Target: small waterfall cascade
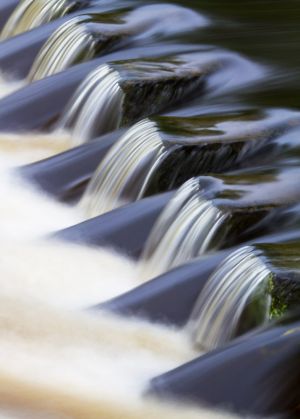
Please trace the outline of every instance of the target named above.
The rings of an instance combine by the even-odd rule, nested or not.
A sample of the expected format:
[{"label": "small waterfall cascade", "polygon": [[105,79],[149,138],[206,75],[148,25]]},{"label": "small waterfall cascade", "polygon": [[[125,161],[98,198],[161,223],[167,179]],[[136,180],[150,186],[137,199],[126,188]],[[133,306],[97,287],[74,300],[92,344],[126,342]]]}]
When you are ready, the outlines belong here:
[{"label": "small waterfall cascade", "polygon": [[207,200],[202,196],[198,178],[192,178],[183,185],[166,207],[155,224],[146,244],[140,263],[140,278],[145,279],[156,276],[193,258],[203,254],[212,246],[212,243],[226,219],[226,214],[220,211],[211,201]]},{"label": "small waterfall cascade", "polygon": [[58,125],[59,129],[71,129],[74,139],[75,145],[81,144],[91,139],[123,126],[131,124],[157,112],[187,96],[192,95],[201,86],[206,75],[206,69],[203,65],[201,69],[191,65],[187,65],[177,57],[172,57],[157,64],[154,60],[129,60],[125,62],[115,62],[103,65],[92,71],[80,85],[67,105]]},{"label": "small waterfall cascade", "polygon": [[[252,306],[252,310],[256,310],[255,316],[259,317],[259,324],[268,318],[271,302],[271,296],[267,291],[270,284],[269,283],[272,278],[272,274],[269,268],[257,254],[254,247],[250,246],[245,246],[232,253],[217,269],[211,276],[201,293],[195,305],[190,317],[187,327],[191,334],[195,344],[205,350],[212,350],[224,344],[234,337],[243,314],[246,308]],[[257,304],[250,304],[254,301],[256,296]]]},{"label": "small waterfall cascade", "polygon": [[87,23],[87,16],[79,16],[71,19],[59,27],[59,29],[52,34],[39,53],[31,68],[28,78],[28,82],[36,81],[64,70],[76,62],[77,59],[86,60],[90,59],[95,55],[96,42],[92,33],[88,31],[84,23]]},{"label": "small waterfall cascade", "polygon": [[72,127],[72,136],[76,146],[92,138],[95,132],[102,134],[112,130],[117,129],[120,125],[122,117],[122,106],[124,98],[124,94],[119,84],[120,76],[118,72],[108,65],[102,65],[92,72],[83,82],[76,91],[70,102],[66,107],[67,111],[63,116],[58,125],[59,129],[64,129]]},{"label": "small waterfall cascade", "polygon": [[47,23],[68,13],[76,6],[76,0],[71,1],[69,0],[22,0],[16,8],[7,22],[2,31],[0,36],[0,40],[4,40],[30,30]]},{"label": "small waterfall cascade", "polygon": [[0,212],[0,419],[154,419],[216,419],[250,417],[299,417],[300,315],[300,66],[297,48],[300,41],[300,1],[257,1],[252,9],[239,2],[212,1],[60,0],[0,0],[0,189],[2,197]]},{"label": "small waterfall cascade", "polygon": [[155,125],[152,121],[145,119],[135,125],[126,132],[107,154],[99,166],[91,180],[81,201],[80,205],[89,217],[93,217],[99,215],[115,208],[129,201],[128,196],[133,201],[142,197],[152,174],[155,170],[165,158],[169,152],[165,149]]}]

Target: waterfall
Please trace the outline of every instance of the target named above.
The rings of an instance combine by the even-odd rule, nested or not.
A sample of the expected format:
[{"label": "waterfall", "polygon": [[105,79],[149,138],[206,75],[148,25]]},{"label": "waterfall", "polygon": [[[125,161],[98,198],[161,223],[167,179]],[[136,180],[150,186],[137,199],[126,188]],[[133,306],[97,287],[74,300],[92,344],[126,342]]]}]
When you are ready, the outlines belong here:
[{"label": "waterfall", "polygon": [[75,63],[77,59],[86,60],[90,59],[94,56],[95,50],[95,43],[94,36],[90,33],[88,31],[84,24],[88,20],[87,16],[80,16],[72,19],[60,26],[58,30],[53,33],[43,47],[34,62],[28,76],[28,81],[33,81],[38,80],[62,71]]},{"label": "waterfall", "polygon": [[4,27],[0,36],[0,40],[4,40],[6,39],[28,31],[41,25],[49,22],[56,18],[61,17],[68,13],[73,8],[76,3],[75,0],[70,2],[69,0],[22,0],[12,14]]},{"label": "waterfall", "polygon": [[127,201],[126,195],[130,194],[130,200],[135,200],[141,198],[154,171],[169,153],[164,146],[154,123],[147,119],[136,124],[124,134],[124,135],[112,148],[100,164],[89,184],[81,202],[81,206],[89,217],[95,216],[113,209],[121,205]]},{"label": "waterfall", "polygon": [[[276,7],[268,1],[255,2],[255,13],[246,11],[242,2],[192,2],[176,1],[169,3],[128,0],[0,0],[0,229],[0,419],[154,419],[234,419],[236,411],[240,415],[296,417],[300,407],[296,381],[299,352],[299,318],[300,286],[300,188],[300,129],[297,94],[300,89],[299,61],[297,54],[297,21],[300,11],[291,0]],[[222,411],[210,412],[201,407],[201,403]],[[244,333],[261,324],[267,330],[256,329],[245,337]],[[262,65],[247,58],[248,54],[262,61]],[[110,210],[142,199],[115,212]]]},{"label": "waterfall", "polygon": [[[53,230],[79,221],[72,208],[63,206],[16,178],[12,179],[12,173],[3,172],[3,167],[11,168],[19,160],[10,161],[1,148],[0,158],[1,164],[0,190],[6,198],[1,205],[1,249],[0,284],[1,288],[0,305],[0,375],[1,397],[0,418],[4,410],[7,418],[89,418],[93,417],[133,419],[159,417],[178,419],[195,419],[200,417],[221,418],[225,416],[183,403],[179,406],[142,397],[151,378],[192,359],[195,353],[184,333],[177,329],[136,319],[123,318],[102,312],[95,314],[81,309],[87,306],[119,294],[137,285],[135,278],[135,263],[109,250],[43,240],[31,240]],[[22,226],[31,234],[22,234]]]},{"label": "waterfall", "polygon": [[157,112],[187,96],[194,94],[195,90],[201,88],[208,71],[203,65],[201,70],[196,66],[188,65],[175,56],[164,60],[158,64],[152,60],[138,60],[118,61],[100,66],[91,72],[78,88],[68,104],[57,127],[65,129],[71,128],[75,141],[77,145],[124,125],[128,125],[133,122],[138,121],[142,118]]},{"label": "waterfall", "polygon": [[213,205],[213,203],[203,198],[201,194],[199,182],[196,178],[192,178],[181,187],[162,213],[156,223],[146,244],[140,265],[140,278],[147,279],[150,277],[154,277],[167,270],[204,253],[210,247],[215,236],[226,219],[226,215]]},{"label": "waterfall", "polygon": [[[260,287],[268,284],[270,278],[271,272],[268,268],[255,252],[255,249],[251,246],[246,246],[241,248],[230,255],[211,276],[201,293],[194,307],[187,326],[191,333],[194,341],[197,345],[207,350],[211,350],[227,342],[233,337],[235,333],[244,310],[252,297],[261,290]],[[265,292],[263,294],[265,313],[266,318],[271,303],[271,299]]]},{"label": "waterfall", "polygon": [[102,65],[88,75],[76,91],[66,108],[67,112],[63,116],[59,123],[59,128],[65,129],[71,127],[75,145],[82,143],[92,138],[94,133],[96,132],[101,134],[118,128],[121,122],[122,116],[122,106],[124,98],[124,94],[119,85],[120,76],[118,72],[108,65]]}]

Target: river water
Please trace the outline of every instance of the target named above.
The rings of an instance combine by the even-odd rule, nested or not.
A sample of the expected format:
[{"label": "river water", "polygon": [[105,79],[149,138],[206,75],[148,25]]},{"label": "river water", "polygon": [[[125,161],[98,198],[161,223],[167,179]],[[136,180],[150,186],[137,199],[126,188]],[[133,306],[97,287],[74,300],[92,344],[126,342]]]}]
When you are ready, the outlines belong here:
[{"label": "river water", "polygon": [[[107,419],[170,418],[234,418],[235,414],[230,410],[198,403],[159,400],[146,395],[150,380],[201,355],[200,351],[193,343],[187,329],[163,322],[152,322],[141,316],[123,316],[90,308],[134,289],[163,270],[167,270],[177,257],[173,229],[167,239],[174,244],[170,257],[167,252],[168,243],[164,245],[165,258],[172,257],[172,262],[148,267],[146,277],[141,275],[141,263],[131,257],[129,249],[121,252],[110,243],[105,247],[63,242],[51,237],[52,233],[85,221],[88,217],[82,205],[57,200],[38,183],[34,184],[25,179],[15,168],[69,151],[78,143],[70,127],[57,128],[69,104],[80,96],[80,90],[75,89],[84,78],[80,62],[73,73],[67,71],[32,87],[18,71],[27,65],[23,55],[18,53],[15,67],[1,63],[11,62],[6,50],[19,48],[13,38],[0,44],[0,172],[0,354],[0,418],[103,418]],[[283,164],[277,151],[271,157],[262,155],[237,167],[244,174],[253,168],[251,181],[259,190],[268,184],[260,172],[267,173],[273,191],[290,163],[299,175],[299,167],[297,141],[300,86],[300,61],[298,49],[300,38],[300,4],[297,0],[275,1],[185,0],[171,3],[190,9],[185,18],[171,17],[162,24],[156,15],[157,26],[138,34],[133,44],[153,56],[150,64],[123,63],[135,54],[126,43],[114,49],[116,65],[126,88],[133,91],[125,112],[118,123],[128,127],[151,114],[161,114],[167,109],[168,114],[161,118],[187,118],[182,142],[191,141],[191,119],[202,116],[203,132],[197,134],[203,140],[206,128],[213,133],[215,143],[236,133],[236,126],[230,122],[233,116],[247,121],[248,116],[240,116],[245,109],[279,109],[277,123],[285,111],[290,112],[288,126],[293,133],[278,134],[275,141],[279,149],[284,145],[290,152]],[[170,171],[173,181],[149,180],[149,166],[154,173],[158,164],[149,165],[149,157],[159,159],[149,145],[149,156],[144,156],[145,147],[135,143],[127,152],[126,144],[109,155],[119,169],[118,176],[114,178],[113,164],[105,161],[104,176],[111,176],[108,190],[99,194],[102,208],[110,208],[142,198],[143,194],[135,185],[150,185],[143,195],[151,195],[178,187],[192,176],[219,173],[215,168],[206,167],[184,177],[182,172]],[[173,56],[168,63],[179,67],[184,62],[189,69],[197,64],[208,68],[208,80],[204,92],[187,99],[179,87],[180,100],[162,108],[155,96],[136,119],[129,113],[136,103],[141,108],[148,95],[138,90],[149,79],[175,70],[163,67],[159,51],[174,48]],[[165,146],[182,134],[171,120],[161,119],[161,131]],[[109,119],[114,117],[104,103],[100,111]],[[150,19],[150,11],[145,9],[136,19]],[[66,188],[77,190],[75,174]],[[111,129],[102,121],[100,136]],[[58,86],[70,86],[77,76],[76,82],[68,92]],[[131,165],[121,165],[126,152]],[[104,90],[100,89],[94,99],[98,103]],[[198,49],[193,57],[186,48]],[[228,169],[219,169],[221,173],[235,168],[233,162]],[[129,6],[134,10],[147,1]],[[166,98],[170,88],[162,84]],[[134,166],[130,159],[132,150],[136,159]],[[167,157],[174,151],[171,146],[166,152]],[[104,102],[110,92],[106,85]],[[113,196],[114,188],[123,194]],[[210,122],[217,115],[221,122]],[[193,231],[189,224],[191,236],[196,243]],[[82,182],[85,186],[92,173]],[[215,60],[221,66],[215,71]],[[90,112],[96,102],[90,101]],[[239,181],[228,179],[228,185]],[[60,156],[53,164],[59,166]],[[274,203],[280,199],[275,193]],[[90,172],[96,169],[94,162]]]}]

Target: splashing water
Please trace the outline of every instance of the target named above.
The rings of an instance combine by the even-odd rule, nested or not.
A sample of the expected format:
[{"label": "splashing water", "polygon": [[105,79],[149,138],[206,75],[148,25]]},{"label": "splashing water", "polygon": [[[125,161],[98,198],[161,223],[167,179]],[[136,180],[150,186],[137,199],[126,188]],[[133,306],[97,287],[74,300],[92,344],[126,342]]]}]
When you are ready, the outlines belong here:
[{"label": "splashing water", "polygon": [[95,51],[95,41],[93,35],[88,32],[84,24],[87,20],[87,16],[83,16],[79,17],[76,17],[61,25],[58,30],[53,33],[43,47],[34,62],[28,76],[28,80],[30,82],[44,78],[64,70],[76,62],[79,56],[83,60],[91,59],[94,55]]},{"label": "splashing water", "polygon": [[[200,408],[186,405],[175,406],[141,398],[150,378],[193,358],[195,354],[189,343],[186,335],[178,330],[137,320],[116,317],[102,312],[96,314],[77,310],[86,305],[118,293],[123,289],[132,287],[134,267],[130,261],[108,252],[58,243],[24,241],[17,244],[10,235],[9,241],[1,235],[0,285],[1,289],[0,304],[0,412],[10,418],[47,418],[91,418],[95,417],[118,418],[163,417],[167,419],[224,418],[223,414],[218,415]],[[24,213],[24,200],[20,199],[15,205],[17,210],[10,222],[6,217],[9,230],[18,221],[28,223],[27,217]],[[35,202],[29,193],[27,204],[53,219],[53,213]],[[12,187],[18,197],[19,191]],[[1,184],[5,179],[1,175]]]},{"label": "splashing water", "polygon": [[[142,402],[141,395],[151,377],[192,358],[194,353],[185,335],[176,330],[144,322],[119,318],[100,312],[96,315],[78,310],[135,287],[134,263],[112,252],[55,242],[37,241],[33,239],[64,224],[77,222],[72,209],[65,209],[58,203],[52,203],[44,196],[17,179],[13,180],[13,173],[6,173],[2,168],[1,179],[1,192],[6,198],[1,206],[0,243],[1,250],[0,271],[0,353],[0,395],[1,407],[7,409],[10,417],[20,417],[28,411],[28,417],[47,417],[47,413],[60,417],[87,418],[99,413],[100,417],[120,417],[122,410],[130,417],[138,417],[143,411],[150,418],[154,408],[167,414],[168,410],[153,402]],[[2,151],[1,157],[8,170],[18,159],[8,162]],[[196,414],[191,408],[191,418]],[[23,235],[22,228],[28,230]],[[170,416],[174,410],[170,407]]]},{"label": "splashing water", "polygon": [[16,8],[6,23],[0,35],[0,40],[4,40],[22,33],[47,23],[58,17],[62,17],[70,11],[74,5],[75,1],[71,2],[67,0],[23,0]]},{"label": "splashing water", "polygon": [[58,129],[64,129],[72,127],[72,134],[75,144],[78,145],[92,138],[95,132],[99,135],[118,128],[120,125],[122,117],[122,106],[124,98],[124,94],[119,85],[120,74],[108,65],[102,65],[92,72],[83,82],[75,92],[70,102],[66,107],[67,111],[58,124]]},{"label": "splashing water", "polygon": [[0,133],[0,147],[2,152],[6,154],[9,158],[13,158],[19,164],[29,163],[52,156],[53,155],[65,151],[71,146],[72,142],[70,134],[64,131],[49,133],[24,133],[20,134],[14,133]]},{"label": "splashing water", "polygon": [[[200,347],[210,350],[214,349],[227,342],[234,336],[240,319],[249,300],[259,288],[263,284],[268,282],[271,272],[263,262],[255,253],[255,248],[248,246],[238,250],[228,257],[212,275],[203,289],[193,310],[187,327],[191,332],[194,342]],[[269,298],[265,298],[265,303],[268,307],[271,303]],[[265,312],[267,317],[267,306]]]},{"label": "splashing water", "polygon": [[[149,379],[154,375],[192,358],[194,353],[180,333],[158,326],[152,326],[144,322],[123,320],[104,313],[96,317],[86,313],[77,313],[42,305],[37,301],[14,294],[1,296],[0,323],[0,347],[1,359],[6,362],[0,362],[1,401],[12,399],[17,405],[20,400],[28,402],[30,408],[39,404],[38,399],[45,401],[51,393],[54,397],[52,408],[63,409],[71,406],[76,409],[76,400],[85,402],[87,410],[95,404],[100,408],[106,406],[112,409],[116,399],[127,407],[139,398]],[[47,411],[47,402],[44,408]],[[15,390],[11,387],[15,384]]]},{"label": "splashing water", "polygon": [[[182,406],[179,409],[150,400],[142,400],[141,395],[152,377],[191,359],[195,354],[184,334],[177,330],[136,320],[124,319],[100,312],[94,313],[79,311],[83,308],[126,291],[135,286],[135,266],[131,261],[112,252],[55,242],[32,241],[32,237],[45,232],[44,220],[40,225],[39,220],[44,216],[50,219],[55,229],[63,222],[63,212],[59,204],[55,204],[57,215],[45,197],[31,190],[24,184],[11,183],[1,174],[1,186],[7,183],[10,194],[3,193],[11,203],[8,218],[2,204],[1,211],[0,312],[0,392],[1,408],[9,418],[30,417],[80,418],[99,417],[115,418],[122,417],[132,418],[147,417],[151,418],[154,412],[163,417],[194,418],[201,416],[214,417],[210,412],[197,408]],[[23,237],[20,230],[23,223],[32,233]],[[34,223],[30,223],[28,215],[33,211]],[[69,223],[75,222],[68,213],[67,218]],[[3,225],[7,227],[7,235],[3,234]]]},{"label": "splashing water", "polygon": [[11,77],[6,74],[2,74],[0,70],[0,99],[14,92],[24,86],[24,82],[22,81],[12,79]]},{"label": "splashing water", "polygon": [[155,124],[149,120],[144,120],[131,127],[125,134],[107,154],[99,166],[89,184],[81,202],[81,206],[89,217],[95,216],[117,207],[128,201],[126,195],[130,193],[130,200],[135,200],[141,198],[152,174],[168,153],[163,145]]},{"label": "splashing water", "polygon": [[[0,191],[3,198],[0,213],[0,417],[19,418],[127,419],[154,418],[174,419],[225,418],[226,414],[209,412],[198,407],[175,403],[165,404],[142,396],[151,378],[190,360],[199,355],[192,346],[186,331],[131,318],[122,318],[100,311],[83,310],[90,306],[129,290],[137,285],[137,266],[130,260],[112,251],[46,240],[44,236],[56,230],[83,221],[77,209],[56,202],[41,192],[27,185],[13,173],[8,173],[6,159],[14,150],[15,163],[35,160],[70,147],[69,138],[65,141],[59,132],[50,135],[0,136],[0,159],[5,168],[1,167]],[[143,196],[155,171],[170,152],[164,145],[155,122],[144,120],[130,129],[101,164],[84,198],[90,211],[94,215]],[[157,271],[167,269],[173,262],[178,264],[208,249],[215,235],[225,220],[225,215],[201,196],[198,183],[192,179],[179,192],[162,215],[152,234],[149,244],[150,264],[158,260]],[[91,136],[98,123],[106,126],[105,118],[110,119],[107,129],[118,127],[123,97],[118,81],[119,73],[104,65],[93,74],[79,93],[85,105],[73,102],[66,127],[75,120],[74,133],[78,144]],[[83,28],[84,18],[68,23],[49,40],[36,61],[29,78],[35,80],[60,71],[82,58],[87,59],[94,55],[95,41]],[[50,11],[55,2],[23,1],[33,13],[32,22],[26,12],[15,14],[15,30],[24,24],[34,27],[54,17]],[[192,20],[170,15],[170,25],[164,25],[167,31],[184,23],[190,28]],[[46,19],[38,23],[37,15]],[[92,89],[96,97],[88,97]],[[56,0],[56,5],[62,5],[63,1]],[[157,256],[162,256],[162,266]],[[155,250],[155,243],[162,246]],[[57,18],[62,9],[57,10]],[[85,134],[84,125],[88,128]]]},{"label": "splashing water", "polygon": [[83,309],[100,303],[127,291],[137,285],[135,263],[127,258],[111,250],[87,247],[52,241],[48,242],[44,240],[32,241],[27,240],[24,247],[24,241],[18,243],[10,238],[4,242],[0,241],[1,259],[1,293],[18,295],[57,307],[65,307],[69,309]]},{"label": "splashing water", "polygon": [[226,215],[224,214],[209,201],[206,201],[201,195],[199,182],[196,178],[192,178],[181,187],[162,213],[156,223],[147,241],[140,265],[140,278],[147,279],[154,277],[171,268],[180,265],[189,260],[204,253],[209,249],[213,239],[226,219]]},{"label": "splashing water", "polygon": [[[1,167],[0,176],[1,174],[0,190],[1,196],[6,198],[2,200],[0,212],[0,228],[2,240],[14,240],[21,241],[34,239],[50,233],[58,229],[63,228],[82,221],[79,213],[74,208],[58,203],[43,193],[36,191],[34,187],[26,185],[13,171],[13,164],[10,168],[11,159],[8,154],[2,154],[0,159]],[[17,157],[14,161],[18,161]]]}]

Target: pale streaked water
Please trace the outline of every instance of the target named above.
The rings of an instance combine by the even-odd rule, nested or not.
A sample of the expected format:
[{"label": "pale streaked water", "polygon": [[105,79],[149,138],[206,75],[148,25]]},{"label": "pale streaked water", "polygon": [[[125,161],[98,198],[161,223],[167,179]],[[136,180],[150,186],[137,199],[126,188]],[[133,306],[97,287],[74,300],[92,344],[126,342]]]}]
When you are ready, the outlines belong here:
[{"label": "pale streaked water", "polygon": [[0,70],[0,98],[4,97],[12,93],[20,88],[25,84],[23,81],[15,80],[11,76],[2,74]]},{"label": "pale streaked water", "polygon": [[102,65],[91,73],[81,84],[75,92],[66,108],[66,112],[59,123],[59,127],[65,129],[72,126],[72,134],[74,145],[78,145],[93,138],[97,126],[97,135],[119,128],[122,115],[122,106],[124,95],[118,83],[120,79],[119,74],[108,65]]},{"label": "pale streaked water", "polygon": [[57,0],[27,0],[19,2],[20,3],[6,23],[0,35],[0,40],[4,40],[10,37],[14,36],[51,21],[53,18],[62,16],[68,12],[68,6],[66,6],[67,0],[60,0],[58,3]]},{"label": "pale streaked water", "polygon": [[[255,255],[254,249],[250,246],[245,246],[235,252],[223,262],[209,279],[198,299],[192,312],[188,327],[192,334],[195,343],[206,350],[211,350],[227,342],[233,337],[246,305],[257,295],[261,294],[261,299],[264,305],[261,309],[264,313],[261,313],[262,321],[268,319],[268,312],[271,305],[271,300],[265,291],[268,287],[268,280],[272,276],[270,271],[260,258]],[[255,307],[256,315],[259,317],[258,307]]]},{"label": "pale streaked water", "polygon": [[64,151],[70,148],[72,141],[71,135],[66,131],[59,131],[61,132],[48,133],[23,133],[19,134],[9,133],[0,133],[0,148],[10,159],[13,158],[17,163],[22,164],[29,163],[52,156],[53,155]]},{"label": "pale streaked water", "polygon": [[[34,119],[36,109],[43,114],[44,127],[51,127],[52,132],[0,133],[0,418],[77,419],[185,419],[234,418],[234,414],[210,411],[175,400],[151,399],[147,392],[151,379],[186,363],[200,355],[202,348],[211,349],[231,339],[245,304],[268,274],[264,264],[250,252],[234,255],[211,276],[195,307],[196,325],[193,332],[201,345],[197,347],[191,340],[189,327],[180,328],[135,317],[120,316],[99,309],[99,304],[134,289],[148,279],[213,248],[214,235],[229,222],[223,210],[201,194],[198,183],[192,180],[183,186],[163,211],[149,237],[141,267],[137,262],[111,249],[62,242],[52,237],[53,233],[155,192],[155,176],[176,147],[176,141],[169,143],[156,119],[143,121],[132,125],[101,161],[79,206],[58,202],[35,185],[29,184],[16,173],[15,167],[52,156],[121,125],[126,94],[118,84],[124,75],[108,63],[94,71],[79,85],[82,67],[63,73],[65,69],[104,53],[106,44],[126,62],[128,45],[155,45],[156,41],[194,45],[216,58],[218,62],[199,91],[191,87],[195,107],[207,111],[208,121],[203,126],[203,136],[213,131],[216,141],[226,132],[226,120],[230,137],[260,137],[259,131],[251,132],[251,122],[234,125],[225,115],[225,127],[210,124],[209,109],[219,106],[258,104],[247,99],[250,90],[255,97],[259,88],[274,77],[269,62],[256,59],[251,50],[256,44],[246,37],[243,23],[223,19],[221,2],[208,10],[216,1],[202,2],[186,2],[207,11],[207,17],[183,7],[159,4],[138,8],[126,15],[116,13],[116,30],[105,32],[106,23],[98,28],[96,15],[86,26],[86,16],[70,20],[58,29],[35,52],[35,31],[28,47],[28,57],[22,57],[17,38],[1,44],[0,61],[12,69],[19,65],[24,78],[28,72],[26,60],[32,62],[27,81],[14,81],[14,73],[0,76],[0,98],[33,81],[39,80],[38,84],[5,101],[0,119],[1,127],[6,130],[6,115],[11,126],[27,128],[28,122],[15,109],[22,109]],[[22,32],[69,12],[74,0],[24,0],[8,26],[6,36]],[[41,165],[41,182],[47,170],[64,163],[73,177],[70,157],[75,156],[80,165],[82,149],[84,165],[79,169],[89,171],[85,147]],[[141,89],[133,97],[131,107],[148,106]],[[205,164],[200,169],[214,176],[211,157],[204,156]],[[173,89],[171,84],[171,95],[175,101],[185,89],[184,84]],[[250,24],[245,31],[258,36],[260,26]],[[78,193],[90,174],[86,173],[82,184],[70,184]],[[282,56],[281,43],[271,49]],[[179,177],[179,182],[168,186],[176,188],[186,180]],[[270,139],[262,125],[262,140]],[[145,118],[158,110],[150,102],[152,113],[145,113]],[[241,8],[251,15],[257,8]],[[240,7],[237,3],[231,10],[232,17]],[[144,80],[138,76],[132,90]],[[158,92],[151,86],[154,104]],[[227,159],[222,149],[217,159]],[[272,106],[285,106],[289,101],[278,104],[275,100]],[[152,59],[160,66],[162,62],[159,56]],[[44,83],[43,77],[58,74]],[[173,124],[174,134],[182,135]],[[162,96],[166,93],[162,85],[159,89]],[[21,102],[14,109],[14,98]],[[96,153],[90,164],[96,164]],[[182,308],[179,294],[178,310]],[[255,117],[252,125],[258,127]],[[70,93],[73,85],[75,96]]]},{"label": "pale streaked water", "polygon": [[[131,127],[109,151],[95,172],[85,192],[81,201],[81,206],[88,217],[99,215],[118,207],[128,201],[137,199],[141,197],[148,181],[156,167],[167,154],[154,123],[146,119]],[[128,188],[128,184],[132,186],[130,199],[124,196]]]},{"label": "pale streaked water", "polygon": [[0,272],[0,401],[0,413],[5,418],[95,418],[151,418],[156,417],[173,418],[223,418],[224,414],[215,414],[194,407],[167,405],[142,398],[150,378],[183,363],[196,356],[187,336],[183,331],[138,320],[119,318],[109,314],[85,312],[85,308],[130,289],[138,284],[135,264],[124,256],[111,251],[46,241],[40,237],[53,231],[79,222],[81,216],[76,209],[56,202],[18,179],[11,170],[13,166],[29,158],[36,159],[36,151],[31,146],[15,147],[13,157],[0,142],[2,169],[0,180],[0,190],[3,198],[0,211],[1,249]]},{"label": "pale streaked water", "polygon": [[197,178],[193,178],[188,181],[180,188],[160,215],[152,230],[145,246],[141,260],[139,274],[141,278],[147,279],[157,276],[162,273],[185,262],[203,254],[210,249],[211,243],[221,227],[226,220],[226,215],[224,214],[208,200],[204,199],[201,195],[201,189]]}]

